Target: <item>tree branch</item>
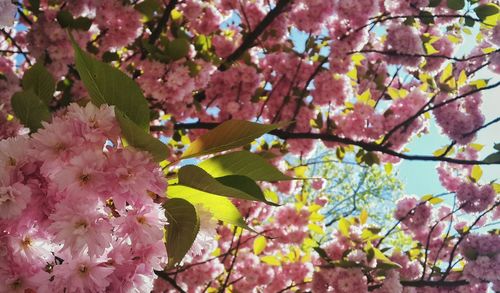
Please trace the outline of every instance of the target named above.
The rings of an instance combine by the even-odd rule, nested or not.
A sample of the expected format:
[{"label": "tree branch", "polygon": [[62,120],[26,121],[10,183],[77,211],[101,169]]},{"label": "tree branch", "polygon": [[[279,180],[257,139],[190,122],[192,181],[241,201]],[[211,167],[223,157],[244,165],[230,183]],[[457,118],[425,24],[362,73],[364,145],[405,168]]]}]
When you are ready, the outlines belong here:
[{"label": "tree branch", "polygon": [[166,6],[163,14],[160,20],[154,29],[149,37],[148,41],[150,44],[154,44],[159,37],[160,37],[161,33],[165,27],[170,17],[170,15],[173,9],[174,9],[178,2],[178,0],[170,0],[168,4]]},{"label": "tree branch", "polygon": [[[428,155],[411,155],[399,152],[388,148],[382,145],[370,142],[359,141],[348,138],[326,133],[313,133],[289,132],[281,130],[274,130],[268,133],[274,135],[282,139],[319,139],[324,141],[335,142],[342,144],[359,146],[367,151],[379,152],[385,154],[408,160],[426,161],[445,162],[468,165],[489,165],[500,164],[492,162],[490,163],[477,160],[468,160],[443,157],[439,157]],[[219,125],[219,123],[207,122],[196,122],[194,123],[181,123],[173,125],[175,130],[186,129],[212,129]],[[162,126],[153,126],[150,131],[160,131],[165,128]]]},{"label": "tree branch", "polygon": [[257,39],[274,20],[283,12],[287,5],[293,1],[291,0],[280,0],[276,5],[264,18],[255,28],[255,29],[246,36],[243,40],[240,46],[230,55],[229,55],[219,67],[218,70],[223,71],[227,70],[233,62],[237,60],[249,49],[253,47],[254,43]]}]

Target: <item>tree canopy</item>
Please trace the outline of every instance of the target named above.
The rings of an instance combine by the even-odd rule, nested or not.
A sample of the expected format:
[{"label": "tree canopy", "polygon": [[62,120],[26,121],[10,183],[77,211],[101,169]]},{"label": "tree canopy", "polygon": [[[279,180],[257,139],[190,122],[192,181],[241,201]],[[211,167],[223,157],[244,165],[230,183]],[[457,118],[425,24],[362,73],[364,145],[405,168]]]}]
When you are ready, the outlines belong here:
[{"label": "tree canopy", "polygon": [[[491,179],[500,164],[500,146],[493,136],[485,146],[476,141],[479,132],[496,127],[500,117],[485,117],[483,99],[490,99],[500,84],[500,18],[498,1],[468,0],[325,0],[92,0],[74,1],[52,0],[0,1],[0,292],[363,292],[392,293],[500,291],[499,183]],[[441,191],[407,195],[397,168],[409,160],[435,165]],[[448,142],[427,153],[411,152],[410,145],[431,136],[431,129],[436,127]],[[422,183],[422,190],[431,189],[417,171],[410,179]]]}]

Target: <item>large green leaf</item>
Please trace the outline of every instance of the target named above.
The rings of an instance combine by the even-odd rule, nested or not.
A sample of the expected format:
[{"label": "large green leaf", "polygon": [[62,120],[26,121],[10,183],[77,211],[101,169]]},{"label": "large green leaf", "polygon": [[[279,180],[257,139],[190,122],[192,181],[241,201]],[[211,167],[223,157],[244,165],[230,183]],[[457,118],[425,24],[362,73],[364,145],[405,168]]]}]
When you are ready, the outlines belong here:
[{"label": "large green leaf", "polygon": [[75,52],[75,56],[76,68],[85,86],[89,93],[92,102],[98,106],[102,104],[113,105],[122,112],[143,130],[149,131],[149,111],[148,104],[140,88],[133,80],[120,70],[98,60],[82,50],[72,38],[72,42]]},{"label": "large green leaf", "polygon": [[221,177],[215,179],[226,186],[227,186],[243,192],[251,196],[255,200],[259,201],[264,202],[271,205],[278,206],[276,203],[271,202],[267,201],[267,200],[259,185],[253,180],[245,176],[237,175],[229,175]]},{"label": "large green leaf", "polygon": [[22,86],[25,91],[32,90],[47,106],[52,99],[55,91],[56,84],[54,79],[48,70],[39,62],[38,62],[26,71],[22,79]]},{"label": "large green leaf", "polygon": [[447,4],[448,8],[455,10],[460,10],[464,8],[465,6],[465,0],[447,0]]},{"label": "large green leaf", "polygon": [[500,163],[500,152],[496,152],[496,153],[491,154],[486,157],[483,161],[486,163]]},{"label": "large green leaf", "polygon": [[478,7],[474,8],[474,10],[479,19],[483,20],[490,16],[492,16],[499,13],[499,8],[497,5],[491,3],[487,4],[479,5]]},{"label": "large green leaf", "polygon": [[214,177],[220,177],[230,175],[242,175],[250,178],[256,181],[270,181],[291,180],[292,178],[283,174],[275,167],[260,156],[247,151],[238,151],[225,154],[208,159],[198,164],[198,166],[206,171]]},{"label": "large green leaf", "polygon": [[31,90],[27,91],[23,91],[15,93],[12,98],[11,103],[15,116],[27,127],[33,132],[42,127],[41,121],[48,121],[51,119],[51,115],[49,111],[48,106],[42,102],[38,96]]},{"label": "large green leaf", "polygon": [[170,198],[181,198],[186,200],[193,204],[200,204],[212,213],[215,218],[226,223],[227,223],[244,228],[249,229],[240,212],[239,211],[230,200],[224,197],[204,192],[203,191],[180,185],[170,185],[167,189],[167,196]]},{"label": "large green leaf", "polygon": [[200,219],[195,207],[189,202],[180,198],[174,198],[168,200],[164,205],[166,218],[167,216],[168,224],[165,232],[166,246],[168,257],[168,263],[167,267],[170,268],[182,260],[185,255],[189,250],[195,240],[200,228]]},{"label": "large green leaf", "polygon": [[142,129],[124,114],[119,110],[115,108],[115,115],[120,126],[121,127],[122,135],[125,139],[127,143],[136,148],[141,150],[148,151],[153,157],[155,161],[160,162],[164,160],[168,157],[169,151],[168,147],[163,143]]},{"label": "large green leaf", "polygon": [[197,138],[194,142],[191,143],[181,158],[186,158],[193,157],[220,152],[243,146],[264,134],[281,126],[280,124],[275,124],[265,125],[242,120],[229,120],[220,124],[220,125]]},{"label": "large green leaf", "polygon": [[[223,179],[219,178],[214,178],[204,170],[197,166],[193,165],[187,165],[180,168],[178,174],[178,184],[190,187],[209,193],[222,196],[255,201],[267,202],[259,187],[254,181],[247,177],[236,175],[225,176],[230,178]],[[256,187],[260,191],[256,193]],[[231,184],[231,179],[235,180]],[[251,186],[253,182],[255,186]]]}]

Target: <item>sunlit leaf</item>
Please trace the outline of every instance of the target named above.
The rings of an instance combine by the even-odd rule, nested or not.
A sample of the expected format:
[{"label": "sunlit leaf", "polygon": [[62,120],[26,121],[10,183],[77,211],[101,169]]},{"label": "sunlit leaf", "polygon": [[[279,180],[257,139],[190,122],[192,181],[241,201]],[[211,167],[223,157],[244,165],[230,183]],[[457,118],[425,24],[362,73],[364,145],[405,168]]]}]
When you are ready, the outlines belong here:
[{"label": "sunlit leaf", "polygon": [[187,200],[193,205],[200,204],[212,213],[215,218],[224,222],[230,224],[244,228],[249,229],[240,212],[228,198],[204,192],[190,187],[179,185],[170,185],[167,190],[167,196],[170,198],[181,198]]},{"label": "sunlit leaf", "polygon": [[149,152],[157,162],[165,160],[169,154],[169,150],[167,146],[159,140],[148,133],[137,125],[130,119],[126,116],[119,110],[115,108],[115,113],[116,117],[121,129],[122,135],[125,139],[127,143],[136,148],[142,150]]},{"label": "sunlit leaf", "polygon": [[478,165],[474,165],[471,171],[471,175],[470,175],[472,179],[476,182],[478,182],[482,176],[483,172],[481,167]]},{"label": "sunlit leaf", "polygon": [[267,239],[264,236],[260,235],[254,239],[253,246],[253,251],[255,255],[258,255],[262,253],[266,247],[267,243]]},{"label": "sunlit leaf", "polygon": [[283,174],[275,167],[260,156],[246,151],[237,151],[207,159],[197,165],[214,177],[220,177],[230,175],[242,175],[250,178],[256,181],[273,181],[290,180],[292,178]]},{"label": "sunlit leaf", "polygon": [[254,181],[247,177],[238,175],[231,175],[215,178],[199,167],[194,165],[187,165],[180,168],[178,172],[178,184],[200,190],[204,192],[227,197],[264,202],[275,205],[275,204],[267,201],[257,184]]},{"label": "sunlit leaf", "polygon": [[338,228],[342,235],[348,238],[350,234],[350,228],[351,224],[347,219],[343,218],[342,217],[339,221]]},{"label": "sunlit leaf", "polygon": [[266,133],[279,127],[285,124],[273,124],[267,125],[250,122],[242,120],[228,120],[215,128],[200,136],[194,141],[191,144],[182,156],[182,158],[186,158],[200,156],[219,152],[232,149],[243,146]]},{"label": "sunlit leaf", "polygon": [[280,266],[281,264],[280,260],[275,256],[269,255],[268,255],[260,258],[262,262],[266,263],[272,266]]}]

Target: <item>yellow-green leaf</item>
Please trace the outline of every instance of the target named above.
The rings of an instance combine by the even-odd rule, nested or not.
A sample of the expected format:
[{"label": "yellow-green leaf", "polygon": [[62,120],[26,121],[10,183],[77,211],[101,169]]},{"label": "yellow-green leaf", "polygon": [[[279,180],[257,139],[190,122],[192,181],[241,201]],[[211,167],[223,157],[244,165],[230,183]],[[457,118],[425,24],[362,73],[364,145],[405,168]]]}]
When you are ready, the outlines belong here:
[{"label": "yellow-green leaf", "polygon": [[368,217],[368,212],[364,209],[363,209],[360,214],[360,222],[363,226],[367,221]]},{"label": "yellow-green leaf", "polygon": [[142,150],[149,152],[153,157],[155,161],[160,162],[166,159],[169,154],[169,150],[167,146],[159,140],[144,130],[136,124],[118,109],[115,107],[115,115],[122,131],[122,135],[125,139],[127,143],[136,148]]},{"label": "yellow-green leaf", "polygon": [[267,243],[267,239],[263,236],[259,236],[255,238],[253,245],[253,250],[255,255],[258,255],[262,253],[266,247]]},{"label": "yellow-green leaf", "polygon": [[480,166],[478,165],[474,165],[471,171],[471,178],[474,179],[475,182],[478,182],[482,176],[483,172]]},{"label": "yellow-green leaf", "polygon": [[349,230],[351,225],[351,224],[347,219],[343,218],[342,217],[339,221],[339,225],[338,226],[339,230],[343,236],[347,237],[348,238],[350,234]]},{"label": "yellow-green leaf", "polygon": [[246,145],[255,139],[266,133],[286,124],[275,124],[265,125],[242,120],[229,120],[224,122],[213,129],[202,135],[195,140],[191,144],[182,156],[182,159],[216,153],[223,151],[232,149]]},{"label": "yellow-green leaf", "polygon": [[267,255],[269,256],[264,256],[260,258],[262,262],[266,263],[273,266],[280,266],[281,264],[280,260],[275,256]]},{"label": "yellow-green leaf", "polygon": [[256,181],[272,181],[291,180],[292,178],[283,174],[275,167],[260,156],[247,151],[238,151],[218,156],[205,160],[197,165],[214,177],[220,177],[230,175],[242,175],[250,178]]},{"label": "yellow-green leaf", "polygon": [[224,197],[205,192],[185,186],[179,185],[169,185],[167,189],[167,196],[170,198],[181,198],[187,200],[193,205],[200,204],[211,212],[215,218],[224,222],[237,226],[251,230],[246,223],[239,211],[230,200]]},{"label": "yellow-green leaf", "polygon": [[193,165],[187,165],[180,168],[178,172],[178,183],[181,185],[186,186],[208,193],[216,195],[241,199],[259,201],[275,205],[275,204],[267,201],[259,187],[253,180],[245,176],[235,175],[230,175],[218,178],[214,178],[204,170],[197,166]]}]

